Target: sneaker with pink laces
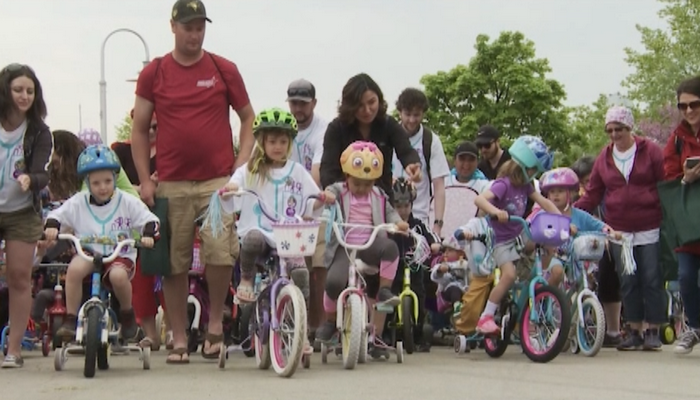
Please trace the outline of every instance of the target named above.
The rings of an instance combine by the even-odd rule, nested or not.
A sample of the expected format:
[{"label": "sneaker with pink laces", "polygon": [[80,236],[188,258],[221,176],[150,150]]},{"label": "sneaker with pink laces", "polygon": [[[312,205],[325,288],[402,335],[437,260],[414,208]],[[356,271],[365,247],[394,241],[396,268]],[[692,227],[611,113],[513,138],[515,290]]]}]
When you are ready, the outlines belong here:
[{"label": "sneaker with pink laces", "polygon": [[476,331],[485,335],[494,334],[500,332],[500,328],[495,322],[493,316],[488,315],[480,317],[480,318],[477,324]]}]

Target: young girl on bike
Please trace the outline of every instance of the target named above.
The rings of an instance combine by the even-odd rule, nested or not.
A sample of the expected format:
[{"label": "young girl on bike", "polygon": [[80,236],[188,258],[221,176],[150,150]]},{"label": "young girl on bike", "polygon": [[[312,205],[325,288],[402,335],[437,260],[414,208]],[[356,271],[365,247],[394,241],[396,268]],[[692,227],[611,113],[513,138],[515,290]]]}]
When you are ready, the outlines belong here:
[{"label": "young girl on bike", "polygon": [[[544,173],[540,180],[540,187],[542,192],[559,210],[562,214],[570,217],[573,232],[602,232],[613,233],[611,228],[585,211],[573,207],[574,197],[579,190],[579,180],[575,172],[569,168],[557,168]],[[543,268],[548,275],[548,283],[552,286],[558,286],[564,281],[564,272],[563,261],[556,254],[558,249],[548,249],[542,258]],[[530,217],[531,218],[541,211],[535,207]]]},{"label": "young girl on bike", "polygon": [[[80,155],[77,165],[78,176],[84,177],[89,191],[78,193],[66,201],[61,207],[49,212],[45,225],[45,236],[48,241],[55,241],[62,226],[70,227],[78,237],[110,237],[114,243],[106,244],[91,244],[86,250],[108,255],[114,250],[117,239],[133,237],[133,230],[141,230],[141,244],[145,247],[152,247],[158,235],[159,220],[137,197],[126,194],[116,187],[116,175],[121,169],[117,156],[107,147],[99,145],[86,148]],[[105,267],[104,277],[106,285],[112,288],[121,306],[119,318],[121,325],[121,338],[128,340],[134,339],[138,331],[131,302],[132,290],[130,282],[133,275],[136,252],[135,248],[125,248],[119,257]],[[66,318],[56,334],[69,340],[75,336],[78,311],[82,297],[82,285],[84,278],[93,271],[94,266],[77,255],[71,260],[67,271],[65,292],[66,304]]]},{"label": "young girl on bike", "polygon": [[500,281],[491,292],[484,310],[477,324],[477,330],[483,334],[494,334],[500,330],[494,320],[494,316],[503,298],[514,283],[516,278],[515,262],[521,258],[516,244],[523,230],[519,222],[507,222],[510,215],[523,217],[529,198],[547,212],[560,214],[559,209],[535,190],[532,182],[536,175],[550,169],[552,164],[552,155],[543,141],[536,137],[526,135],[518,138],[508,150],[512,159],[506,162],[499,171],[498,177],[487,190],[476,198],[475,203],[481,210],[498,219],[491,224],[495,235],[493,254],[495,263],[501,271]]},{"label": "young girl on bike", "polygon": [[[343,221],[352,224],[375,226],[386,223],[394,223],[399,231],[407,232],[409,224],[403,220],[391,205],[387,194],[375,185],[375,181],[381,177],[384,165],[383,153],[373,142],[357,141],[348,146],[341,155],[340,162],[346,181],[335,183],[326,188],[338,199]],[[322,342],[329,342],[336,331],[336,301],[343,290],[348,286],[349,260],[345,249],[339,246],[337,239],[332,235],[326,246],[326,262],[328,269],[324,299],[324,309],[326,313],[326,320],[316,332],[316,339]],[[398,305],[400,299],[390,290],[397,271],[399,260],[399,252],[396,243],[385,235],[378,235],[370,247],[357,253],[357,261],[370,266],[379,267],[379,288],[377,293],[367,293],[371,298],[375,295],[379,305],[394,307]],[[349,244],[363,244],[368,241],[372,229],[356,229],[348,229],[345,240]],[[375,337],[380,338],[383,330],[385,314],[376,313],[374,321],[375,325]]]}]

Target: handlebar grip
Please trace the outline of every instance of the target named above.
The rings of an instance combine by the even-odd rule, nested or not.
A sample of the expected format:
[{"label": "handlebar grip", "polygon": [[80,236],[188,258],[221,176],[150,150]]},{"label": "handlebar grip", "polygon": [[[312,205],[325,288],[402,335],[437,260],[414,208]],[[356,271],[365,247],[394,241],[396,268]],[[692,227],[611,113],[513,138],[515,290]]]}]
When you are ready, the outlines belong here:
[{"label": "handlebar grip", "polygon": [[465,240],[465,235],[463,230],[459,229],[458,229],[454,232],[454,236],[458,241],[462,241]]}]

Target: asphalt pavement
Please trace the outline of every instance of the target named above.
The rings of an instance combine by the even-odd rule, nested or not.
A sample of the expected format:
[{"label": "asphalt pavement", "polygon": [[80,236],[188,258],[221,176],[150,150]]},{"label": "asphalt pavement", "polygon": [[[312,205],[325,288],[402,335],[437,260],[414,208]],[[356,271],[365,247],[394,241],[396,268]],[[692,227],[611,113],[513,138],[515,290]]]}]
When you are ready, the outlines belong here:
[{"label": "asphalt pavement", "polygon": [[110,357],[110,370],[98,371],[94,379],[83,378],[83,359],[79,356],[70,357],[62,372],[53,371],[53,353],[44,359],[40,351],[24,352],[25,368],[14,370],[0,369],[0,400],[30,399],[113,400],[148,399],[153,400],[205,399],[266,400],[356,400],[360,399],[445,400],[487,399],[550,400],[605,399],[623,400],[700,399],[700,351],[683,357],[674,355],[671,346],[665,346],[662,352],[619,352],[613,349],[604,349],[595,357],[589,358],[579,355],[563,354],[549,364],[535,364],[528,360],[518,347],[512,346],[501,359],[491,359],[481,349],[465,355],[457,355],[448,347],[434,347],[431,353],[407,355],[403,364],[397,364],[394,356],[388,361],[372,361],[353,370],[344,370],[340,359],[330,354],[328,364],[322,366],[319,354],[314,355],[310,370],[299,368],[294,376],[288,379],[277,377],[272,369],[265,371],[256,369],[254,358],[246,358],[241,354],[231,354],[224,370],[219,369],[216,362],[204,361],[199,354],[192,354],[190,365],[165,365],[165,351],[153,352],[151,370],[143,370],[137,354]]}]

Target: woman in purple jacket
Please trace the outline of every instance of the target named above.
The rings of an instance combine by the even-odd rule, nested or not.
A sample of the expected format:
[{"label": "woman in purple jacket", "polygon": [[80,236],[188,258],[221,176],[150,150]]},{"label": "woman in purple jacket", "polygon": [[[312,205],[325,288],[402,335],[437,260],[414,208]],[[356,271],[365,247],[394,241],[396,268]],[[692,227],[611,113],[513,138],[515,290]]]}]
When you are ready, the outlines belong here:
[{"label": "woman in purple jacket", "polygon": [[[612,142],[602,150],[595,162],[588,186],[582,198],[574,206],[592,212],[602,201],[605,209],[605,222],[615,230],[621,232],[632,241],[636,272],[632,275],[624,275],[620,244],[611,244],[611,250],[620,279],[624,314],[626,320],[629,324],[630,334],[617,348],[621,350],[660,350],[659,325],[667,321],[661,268],[659,262],[659,231],[662,213],[656,184],[664,179],[662,149],[653,142],[633,134],[634,119],[631,111],[624,107],[616,106],[609,109],[606,115],[605,128]],[[642,334],[643,323],[649,324],[647,330]]]}]

